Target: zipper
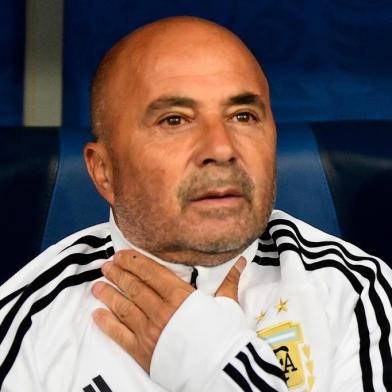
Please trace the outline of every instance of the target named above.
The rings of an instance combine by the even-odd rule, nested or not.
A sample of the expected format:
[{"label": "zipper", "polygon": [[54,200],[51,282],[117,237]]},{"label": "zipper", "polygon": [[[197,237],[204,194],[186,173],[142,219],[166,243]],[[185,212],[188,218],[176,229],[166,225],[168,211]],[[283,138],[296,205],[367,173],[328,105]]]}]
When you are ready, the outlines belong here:
[{"label": "zipper", "polygon": [[197,289],[197,285],[196,282],[198,275],[198,271],[194,266],[191,274],[190,283],[193,288]]}]

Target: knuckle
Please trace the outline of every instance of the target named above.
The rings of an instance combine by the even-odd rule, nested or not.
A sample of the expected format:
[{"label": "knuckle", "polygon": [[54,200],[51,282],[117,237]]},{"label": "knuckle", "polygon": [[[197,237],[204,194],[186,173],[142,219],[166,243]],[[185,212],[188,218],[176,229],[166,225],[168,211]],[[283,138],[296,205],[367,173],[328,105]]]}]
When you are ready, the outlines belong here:
[{"label": "knuckle", "polygon": [[143,286],[143,283],[137,280],[133,280],[129,282],[128,281],[126,292],[130,299],[131,298],[135,298],[139,295],[142,290]]},{"label": "knuckle", "polygon": [[115,264],[122,269],[128,271],[130,271],[130,267],[132,262],[131,260],[133,259],[132,252],[129,250],[121,250],[116,253],[116,255]]},{"label": "knuckle", "polygon": [[124,290],[127,287],[128,281],[127,277],[128,278],[126,273],[120,270],[117,276],[117,283],[120,288]]},{"label": "knuckle", "polygon": [[231,271],[226,277],[225,281],[231,285],[236,285],[238,281],[238,276],[234,273],[236,272]]},{"label": "knuckle", "polygon": [[119,275],[117,283],[118,286],[127,297],[132,298],[137,296],[140,292],[142,288],[142,282],[138,280],[139,279],[133,277],[129,274],[125,272],[121,272]]},{"label": "knuckle", "polygon": [[129,301],[124,299],[124,300],[119,303],[115,310],[115,312],[120,319],[121,320],[125,320],[129,317],[134,305]]},{"label": "knuckle", "polygon": [[122,262],[125,261],[130,254],[130,250],[124,249],[120,250],[116,253],[116,258],[118,262]]}]

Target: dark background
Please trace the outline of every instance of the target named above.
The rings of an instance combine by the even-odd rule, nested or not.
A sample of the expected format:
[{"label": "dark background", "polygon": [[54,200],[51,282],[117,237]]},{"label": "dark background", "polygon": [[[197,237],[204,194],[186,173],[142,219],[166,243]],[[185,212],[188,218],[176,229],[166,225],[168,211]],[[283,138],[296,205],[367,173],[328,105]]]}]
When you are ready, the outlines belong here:
[{"label": "dark background", "polygon": [[[388,0],[223,0],[152,0],[143,2],[130,0],[64,0],[63,125],[88,126],[89,87],[92,74],[100,58],[111,45],[128,32],[155,19],[172,15],[194,15],[213,20],[231,29],[241,37],[261,62],[270,80],[273,108],[277,122],[379,119],[392,119],[391,105],[392,101],[392,2]],[[23,70],[25,3],[21,0],[1,0],[0,20],[0,125],[21,125],[23,108]]]}]

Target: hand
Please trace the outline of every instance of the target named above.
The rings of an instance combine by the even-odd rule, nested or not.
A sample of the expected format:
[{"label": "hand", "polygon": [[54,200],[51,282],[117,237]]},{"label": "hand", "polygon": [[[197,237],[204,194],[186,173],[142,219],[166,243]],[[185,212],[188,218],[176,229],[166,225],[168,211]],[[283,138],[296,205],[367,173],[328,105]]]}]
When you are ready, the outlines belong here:
[{"label": "hand", "polygon": [[[108,284],[97,282],[93,287],[93,294],[111,310],[98,309],[93,313],[93,317],[98,326],[112,339],[123,348],[149,373],[152,356],[161,333],[175,312],[194,290],[192,286],[176,276],[173,272],[136,251],[127,250],[116,253],[112,262],[106,262],[102,268],[104,276],[120,289],[119,290]],[[247,264],[242,256],[230,271],[217,291],[215,296],[225,296],[237,300],[238,284],[241,272]]]}]

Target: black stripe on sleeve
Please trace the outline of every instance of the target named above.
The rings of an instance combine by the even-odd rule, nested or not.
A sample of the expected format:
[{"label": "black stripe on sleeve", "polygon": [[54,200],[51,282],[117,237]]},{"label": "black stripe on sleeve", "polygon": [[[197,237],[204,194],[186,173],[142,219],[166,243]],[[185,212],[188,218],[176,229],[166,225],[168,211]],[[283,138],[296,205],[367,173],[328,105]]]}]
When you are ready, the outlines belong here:
[{"label": "black stripe on sleeve", "polygon": [[87,235],[82,237],[78,239],[70,245],[63,249],[60,253],[76,245],[83,244],[95,249],[100,247],[106,244],[111,241],[111,237],[109,234],[108,236],[103,238],[91,235]]},{"label": "black stripe on sleeve", "polygon": [[[364,392],[374,392],[374,388],[372,378],[367,378],[364,380],[365,375],[372,374],[372,368],[370,356],[370,343],[369,332],[365,310],[360,296],[354,310],[356,316],[357,322],[360,341],[359,359],[361,367]],[[335,268],[341,271],[346,276],[347,272],[342,265],[330,260],[327,260],[305,265],[306,270],[316,270],[324,268]]]},{"label": "black stripe on sleeve", "polygon": [[104,380],[102,376],[98,375],[97,377],[93,378],[93,380],[96,385],[100,391],[101,392],[112,392],[112,391],[108,385]]},{"label": "black stripe on sleeve", "polygon": [[44,272],[36,278],[26,287],[21,295],[5,317],[0,325],[0,343],[2,342],[14,319],[17,313],[28,297],[47,284],[56,278],[69,266],[73,264],[80,265],[86,265],[98,259],[108,259],[114,252],[113,246],[110,248],[87,254],[77,253],[69,255]]},{"label": "black stripe on sleeve", "polygon": [[239,352],[236,356],[236,358],[240,361],[241,361],[245,368],[247,374],[250,380],[257,389],[263,392],[278,392],[264,381],[253,369],[249,359],[244,352]]},{"label": "black stripe on sleeve", "polygon": [[[297,239],[301,241],[301,243],[310,248],[319,247],[330,247],[327,251],[328,253],[332,253],[339,256],[345,260],[348,259],[358,262],[364,261],[371,262],[375,266],[376,270],[376,275],[377,279],[387,294],[390,302],[392,306],[392,289],[391,285],[384,276],[381,271],[380,262],[375,257],[369,256],[359,256],[354,254],[350,252],[340,243],[336,241],[311,241],[304,238],[296,225],[292,222],[287,220],[281,219],[277,219],[269,223],[269,227],[271,228],[277,225],[285,225],[291,228],[295,232],[295,237],[293,237],[291,231],[290,234],[291,238]],[[274,239],[276,243],[276,236],[274,231],[273,237],[275,235]],[[369,266],[364,268],[370,268]]]},{"label": "black stripe on sleeve", "polygon": [[10,302],[20,294],[23,292],[26,287],[26,286],[23,287],[13,292],[0,300],[0,309],[4,307],[4,306]]},{"label": "black stripe on sleeve", "polygon": [[266,372],[271,374],[279,378],[286,383],[285,377],[282,369],[277,366],[274,365],[265,361],[260,357],[252,344],[253,343],[248,343],[247,346],[254,360],[260,368]]},{"label": "black stripe on sleeve", "polygon": [[358,302],[355,308],[355,312],[357,320],[360,339],[359,356],[362,373],[362,381],[364,388],[364,392],[374,392],[373,379],[373,374],[372,367],[369,354],[370,350],[370,337],[369,331],[366,320],[365,310],[361,301]]},{"label": "black stripe on sleeve", "polygon": [[[298,254],[301,258],[303,263],[306,270],[312,271],[324,268],[333,268],[340,271],[346,278],[350,283],[354,290],[360,296],[363,290],[363,286],[354,274],[345,266],[341,263],[335,260],[329,259],[324,259],[317,262],[307,263],[304,261],[302,255],[305,255],[307,258],[312,259],[314,255],[301,248],[299,244],[295,245],[291,243],[284,243],[279,245],[279,252],[292,251]],[[296,241],[296,237],[292,237],[295,241]]]},{"label": "black stripe on sleeve", "polygon": [[90,385],[88,385],[82,389],[84,390],[82,391],[87,392],[96,392],[94,388]]},{"label": "black stripe on sleeve", "polygon": [[[388,364],[392,363],[392,357],[391,348],[389,344],[389,338],[391,330],[391,326],[385,311],[384,305],[375,288],[376,274],[371,267],[361,264],[354,264],[350,263],[346,256],[340,253],[338,249],[334,248],[317,252],[311,252],[304,248],[295,236],[290,230],[283,230],[285,236],[288,236],[296,242],[299,249],[296,250],[311,260],[316,259],[333,254],[339,257],[343,264],[336,261],[330,261],[332,267],[340,269],[349,280],[360,296],[364,290],[358,281],[354,286],[353,281],[354,275],[351,271],[356,272],[369,281],[369,288],[368,295],[376,316],[376,320],[381,332],[379,343],[379,349],[383,364],[383,382],[387,390],[392,390],[392,375],[388,368]],[[392,298],[391,288],[388,284],[384,286],[379,282],[384,288],[390,301]],[[360,363],[370,363],[370,354],[368,360],[363,359]],[[362,368],[363,372],[369,372],[367,368]],[[281,230],[277,230],[277,235],[279,235]],[[277,246],[280,252],[281,246]],[[308,264],[305,268],[310,269]],[[366,258],[360,258],[364,260],[369,260]],[[366,320],[365,314],[362,318]],[[358,319],[358,325],[361,325]],[[285,248],[290,244],[286,244]],[[303,237],[299,234],[301,238]]]},{"label": "black stripe on sleeve", "polygon": [[14,340],[3,362],[0,366],[0,389],[7,375],[15,361],[22,343],[24,337],[32,325],[32,316],[39,312],[49,305],[63,290],[69,287],[75,286],[98,279],[103,275],[100,268],[83,272],[79,274],[69,276],[62,280],[50,293],[33,303],[29,311],[20,324],[16,332]]},{"label": "black stripe on sleeve", "polygon": [[252,390],[247,381],[237,369],[229,363],[230,364],[227,364],[223,370],[244,392],[252,392]]},{"label": "black stripe on sleeve", "polygon": [[[109,235],[104,238],[97,237],[92,235],[89,235],[82,237],[77,240],[73,243],[58,253],[60,253],[73,246],[80,244],[84,244],[89,246],[94,249],[102,246],[111,241],[111,236]],[[24,290],[26,286],[25,286],[8,295],[0,300],[0,309],[8,303],[10,302],[16,297]]]},{"label": "black stripe on sleeve", "polygon": [[[383,382],[387,390],[392,390],[392,375],[389,368],[392,361],[391,348],[389,344],[389,338],[391,327],[385,312],[384,305],[375,288],[375,283],[376,279],[387,295],[390,302],[392,301],[392,288],[382,273],[379,261],[375,258],[370,256],[361,256],[355,255],[348,251],[343,245],[336,241],[310,241],[304,238],[297,227],[294,223],[283,219],[279,219],[271,222],[271,228],[276,225],[283,225],[290,227],[294,232],[294,234],[291,230],[279,229],[272,233],[275,243],[280,238],[286,236],[294,240],[297,246],[293,244],[279,244],[278,249],[279,253],[288,250],[293,250],[299,254],[307,270],[315,270],[321,268],[330,267],[338,269],[343,273],[350,282],[357,293],[361,295],[363,291],[363,287],[352,272],[353,270],[369,281],[369,299],[374,309],[377,322],[380,328],[381,334],[379,342],[379,349],[383,364]],[[365,382],[364,375],[372,374],[370,354],[369,332],[367,324],[365,310],[361,298],[359,298],[355,312],[357,320],[360,339],[360,360],[365,391],[374,391],[371,377],[367,377]],[[369,266],[362,264],[353,264],[348,260],[359,262],[363,261],[372,263],[376,272]],[[306,256],[310,260],[325,258],[321,261],[315,262],[313,261],[309,264],[304,262],[302,255]],[[330,247],[320,251],[310,251],[301,244],[303,244],[309,248],[322,247]],[[341,261],[327,259],[330,254],[337,255]]]}]

